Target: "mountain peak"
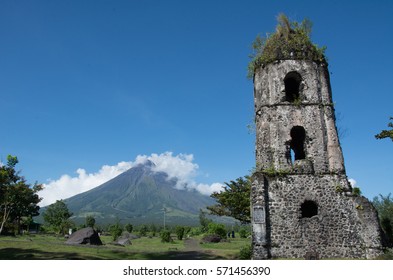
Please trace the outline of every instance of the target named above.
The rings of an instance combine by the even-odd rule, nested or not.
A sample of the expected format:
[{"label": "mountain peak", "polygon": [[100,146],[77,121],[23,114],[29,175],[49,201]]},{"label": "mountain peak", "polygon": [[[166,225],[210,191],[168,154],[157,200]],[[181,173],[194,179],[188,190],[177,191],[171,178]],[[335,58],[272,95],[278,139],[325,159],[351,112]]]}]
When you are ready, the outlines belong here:
[{"label": "mountain peak", "polygon": [[155,163],[150,160],[146,160],[146,161],[140,163],[134,166],[127,171],[128,172],[140,172],[147,173],[151,174],[152,172],[155,173],[155,171],[153,170],[156,165]]},{"label": "mountain peak", "polygon": [[143,163],[142,164],[143,166],[150,167],[151,168],[156,166],[156,164],[150,160],[147,160]]}]

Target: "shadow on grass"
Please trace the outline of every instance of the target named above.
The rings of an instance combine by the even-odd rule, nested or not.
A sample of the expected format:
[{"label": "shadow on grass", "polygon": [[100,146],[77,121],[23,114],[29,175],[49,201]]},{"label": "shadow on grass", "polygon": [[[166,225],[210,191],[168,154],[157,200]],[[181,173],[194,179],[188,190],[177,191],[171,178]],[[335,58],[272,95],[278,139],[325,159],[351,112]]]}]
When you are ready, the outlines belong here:
[{"label": "shadow on grass", "polygon": [[[112,260],[116,258],[109,258],[105,256],[84,256],[78,253],[62,252],[46,252],[41,250],[35,249],[6,248],[5,248],[1,248],[0,251],[0,259],[5,260],[104,260],[102,259]],[[124,260],[131,259],[162,260],[212,260],[223,259],[218,256],[198,251],[168,251],[170,252],[154,253],[129,253],[119,252],[116,259],[124,259]]]},{"label": "shadow on grass", "polygon": [[[58,252],[45,252],[41,250],[33,249],[8,248],[2,248],[0,251],[0,259],[7,260],[80,260],[84,259],[78,253]],[[92,260],[97,259],[101,259],[99,258],[91,258]]]},{"label": "shadow on grass", "polygon": [[145,259],[154,260],[216,260],[223,259],[221,257],[203,252],[199,251],[180,251],[178,252],[172,251],[165,253],[148,253],[142,254],[147,258]]}]

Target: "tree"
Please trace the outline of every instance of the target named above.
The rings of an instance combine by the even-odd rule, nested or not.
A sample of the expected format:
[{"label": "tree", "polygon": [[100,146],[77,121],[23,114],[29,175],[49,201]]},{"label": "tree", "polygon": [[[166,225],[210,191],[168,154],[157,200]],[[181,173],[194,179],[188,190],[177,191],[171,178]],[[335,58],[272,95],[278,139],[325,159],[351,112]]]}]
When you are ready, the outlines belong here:
[{"label": "tree", "polygon": [[222,238],[226,238],[227,232],[225,226],[226,225],[214,223],[210,223],[208,226],[208,233],[213,235],[217,235],[221,237]]},{"label": "tree", "polygon": [[176,226],[175,230],[178,240],[182,240],[184,236],[185,232],[185,227],[181,226]]},{"label": "tree", "polygon": [[[388,127],[392,128],[392,129],[388,130],[382,130],[379,134],[375,135],[375,138],[378,139],[390,138],[393,142],[393,127],[393,122],[389,122],[388,125]],[[393,117],[390,117],[390,120],[393,120]]]},{"label": "tree", "polygon": [[215,215],[222,216],[229,216],[234,218],[238,220],[243,224],[250,223],[251,220],[250,215],[250,198],[251,182],[249,176],[245,176],[244,178],[240,177],[234,181],[230,181],[230,183],[226,183],[225,182],[226,186],[223,191],[218,192],[214,192],[211,197],[216,199],[217,204],[212,206],[207,207],[210,212]]},{"label": "tree", "polygon": [[123,230],[122,226],[121,226],[119,221],[117,220],[115,224],[114,224],[109,227],[109,231],[111,234],[114,242],[115,241],[116,241],[118,237],[120,237],[123,231]]},{"label": "tree", "polygon": [[155,224],[151,224],[150,227],[150,231],[152,236],[155,237],[157,233],[157,226]]},{"label": "tree", "polygon": [[88,215],[87,217],[86,215],[85,222],[85,223],[87,227],[91,227],[93,228],[95,224],[95,222],[96,222],[94,217],[90,215]]},{"label": "tree", "polygon": [[206,213],[201,209],[200,208],[199,219],[200,223],[202,232],[206,232],[208,230],[208,226],[212,221],[212,220],[206,217]]},{"label": "tree", "polygon": [[251,232],[250,234],[250,228],[243,227],[241,228],[240,228],[239,232],[239,236],[242,238],[248,238],[246,237],[250,236]]},{"label": "tree", "polygon": [[251,244],[247,244],[249,245],[246,245],[240,249],[239,254],[239,259],[242,260],[250,260],[252,257],[252,248]]},{"label": "tree", "polygon": [[64,235],[66,231],[70,224],[69,218],[73,215],[72,214],[68,209],[67,206],[64,202],[63,200],[57,200],[57,201],[49,206],[46,210],[43,215],[45,222],[58,234],[63,233]]},{"label": "tree", "polygon": [[133,225],[129,223],[125,225],[125,230],[129,233],[131,233],[133,230]]},{"label": "tree", "polygon": [[141,225],[139,231],[139,232],[141,236],[146,236],[148,231],[148,226],[146,225]]},{"label": "tree", "polygon": [[374,197],[373,201],[373,205],[374,205],[378,212],[379,217],[381,226],[383,230],[387,236],[391,245],[393,242],[393,198],[390,193],[386,196],[384,196],[380,194],[379,197]]},{"label": "tree", "polygon": [[21,222],[23,217],[31,218],[31,217],[39,215],[39,208],[38,204],[41,200],[37,193],[42,189],[42,185],[34,184],[33,187],[26,183],[25,179],[19,175],[19,173],[14,169],[18,161],[17,157],[9,155],[7,158],[7,165],[0,165],[0,219],[1,217],[0,226],[0,235],[5,227],[6,223],[15,223],[19,233],[20,231]]},{"label": "tree", "polygon": [[163,232],[162,230],[160,234],[161,240],[161,242],[165,243],[169,243],[173,241],[171,237],[170,232],[169,230],[163,230]]},{"label": "tree", "polygon": [[10,214],[10,218],[17,226],[18,232],[20,232],[22,217],[29,217],[38,216],[40,207],[38,205],[42,198],[39,197],[37,193],[38,191],[42,190],[42,186],[36,184],[30,187],[23,179],[15,185],[13,191],[14,200],[13,207]]}]

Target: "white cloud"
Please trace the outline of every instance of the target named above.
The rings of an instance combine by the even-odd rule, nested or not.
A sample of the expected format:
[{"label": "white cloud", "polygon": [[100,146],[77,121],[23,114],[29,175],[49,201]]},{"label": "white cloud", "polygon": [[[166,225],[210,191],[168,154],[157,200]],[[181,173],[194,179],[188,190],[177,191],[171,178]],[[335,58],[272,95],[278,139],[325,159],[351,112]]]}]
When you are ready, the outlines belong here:
[{"label": "white cloud", "polygon": [[358,184],[357,186],[357,181],[355,179],[351,178],[347,180],[350,182],[350,183],[352,187],[352,188],[357,187],[359,188]]},{"label": "white cloud", "polygon": [[193,163],[193,155],[180,154],[174,157],[172,152],[166,152],[159,155],[157,154],[153,154],[150,156],[138,156],[136,161],[141,162],[148,160],[152,161],[156,166],[152,169],[157,172],[163,172],[167,173],[170,178],[177,178],[179,182],[178,185],[185,183],[188,183],[190,179],[196,176],[196,172],[199,167],[197,164]]},{"label": "white cloud", "polygon": [[194,158],[192,154],[179,154],[174,156],[172,152],[166,152],[161,154],[142,155],[138,155],[134,161],[128,162],[120,162],[116,165],[112,166],[104,165],[98,172],[92,173],[87,173],[85,169],[80,168],[76,170],[77,176],[63,175],[58,180],[51,180],[46,184],[44,184],[44,190],[40,191],[40,195],[43,199],[39,206],[46,206],[60,199],[65,199],[96,187],[108,181],[132,167],[150,160],[156,165],[152,169],[157,172],[164,172],[168,174],[169,179],[173,178],[177,178],[178,182],[176,187],[180,189],[186,188],[191,189],[195,189],[205,195],[210,195],[212,192],[221,190],[223,185],[219,183],[213,183],[212,185],[204,184],[198,184],[195,180],[199,166],[193,162]]},{"label": "white cloud", "polygon": [[55,180],[51,180],[46,184],[44,184],[44,188],[39,194],[43,199],[40,204],[41,206],[45,206],[55,202],[57,200],[64,199],[89,190],[102,184],[113,178],[132,167],[132,164],[129,162],[121,162],[113,166],[103,165],[99,171],[95,173],[87,173],[85,169],[80,168],[76,170],[77,176],[72,178],[70,175],[62,175],[59,179]]},{"label": "white cloud", "polygon": [[167,152],[159,155],[157,154],[153,154],[150,156],[140,156],[136,159],[151,160],[156,166],[152,169],[157,172],[164,172],[168,174],[168,179],[175,178],[177,179],[177,183],[176,188],[181,189],[194,189],[205,195],[209,195],[215,191],[220,191],[224,185],[220,183],[214,183],[210,185],[206,184],[198,184],[195,180],[196,175],[199,168],[198,164],[193,163],[194,158],[192,154],[181,154],[174,156],[172,152]]},{"label": "white cloud", "polygon": [[195,185],[195,189],[201,193],[205,195],[209,195],[214,192],[219,192],[222,190],[223,190],[224,185],[220,183],[214,183],[211,185],[203,184],[199,184]]}]

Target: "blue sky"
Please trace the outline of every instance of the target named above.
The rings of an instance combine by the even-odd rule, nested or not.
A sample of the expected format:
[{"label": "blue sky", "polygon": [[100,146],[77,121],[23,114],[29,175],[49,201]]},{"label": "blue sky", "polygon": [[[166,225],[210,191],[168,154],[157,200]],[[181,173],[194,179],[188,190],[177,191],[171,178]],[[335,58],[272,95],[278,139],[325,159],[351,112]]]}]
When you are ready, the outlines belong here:
[{"label": "blue sky", "polygon": [[0,157],[3,162],[8,154],[17,155],[20,161],[19,167],[29,182],[47,183],[64,175],[75,176],[77,169],[84,169],[89,175],[98,172],[104,165],[115,166],[120,162],[134,161],[139,156],[156,154],[191,155],[196,173],[193,180],[206,184],[229,181],[248,174],[255,164],[254,151],[254,135],[248,133],[247,127],[253,120],[253,84],[246,77],[251,43],[257,35],[273,31],[276,25],[276,17],[281,11],[293,20],[302,21],[306,16],[314,23],[312,40],[319,45],[326,45],[333,97],[338,115],[338,125],[344,132],[341,140],[348,177],[355,179],[366,197],[393,192],[393,143],[389,140],[375,140],[374,135],[387,127],[389,116],[393,116],[393,51],[393,1],[247,1],[136,1],[12,1],[0,0],[0,102],[2,117],[0,136]]}]

